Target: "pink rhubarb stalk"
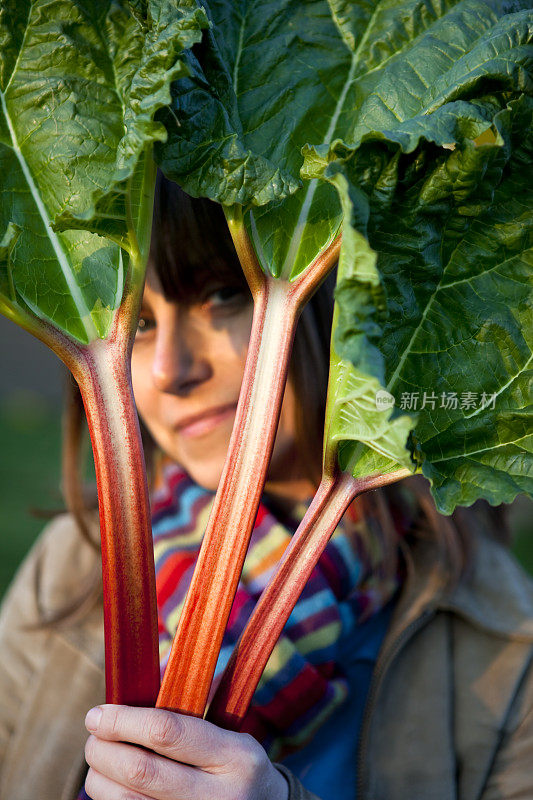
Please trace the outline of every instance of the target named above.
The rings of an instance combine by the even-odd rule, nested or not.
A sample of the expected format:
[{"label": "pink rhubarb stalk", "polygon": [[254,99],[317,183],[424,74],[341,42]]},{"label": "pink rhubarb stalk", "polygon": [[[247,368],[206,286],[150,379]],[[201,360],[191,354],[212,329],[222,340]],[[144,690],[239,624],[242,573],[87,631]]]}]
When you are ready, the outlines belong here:
[{"label": "pink rhubarb stalk", "polygon": [[254,312],[251,335],[241,391],[227,457],[191,583],[182,612],[158,699],[157,705],[197,716],[203,716],[223,636],[240,576],[264,485],[278,423],[294,334],[300,312],[311,295],[335,263],[340,245],[340,238],[331,244],[299,278],[292,282],[265,276],[260,267],[241,220],[230,220],[229,225],[240,260],[254,299]]},{"label": "pink rhubarb stalk", "polygon": [[142,289],[142,280],[132,289],[131,279],[126,287],[122,304],[116,315],[112,331],[107,339],[93,341],[88,346],[77,343],[49,324],[22,312],[18,313],[16,321],[52,349],[71,371],[80,389],[88,421],[96,470],[101,534],[104,611],[106,702],[143,706],[154,706],[160,684],[155,577],[150,510],[142,445],[131,385],[130,357]]},{"label": "pink rhubarb stalk", "polygon": [[[108,339],[96,342],[87,347],[72,370],[80,387],[89,426],[95,462],[100,517],[104,606],[106,702],[143,706],[154,706],[160,684],[155,579],[150,510],[142,445],[131,385],[129,347],[125,332],[117,319],[114,331]],[[119,318],[127,309],[121,308]]]},{"label": "pink rhubarb stalk", "polygon": [[302,591],[330,538],[346,510],[355,497],[368,490],[389,484],[410,474],[406,468],[389,474],[376,475],[361,479],[354,478],[348,473],[338,471],[335,476],[325,475],[310,506],[282,558],[275,573],[263,593],[232,654],[209,709],[208,719],[225,728],[239,730],[267,661]]}]

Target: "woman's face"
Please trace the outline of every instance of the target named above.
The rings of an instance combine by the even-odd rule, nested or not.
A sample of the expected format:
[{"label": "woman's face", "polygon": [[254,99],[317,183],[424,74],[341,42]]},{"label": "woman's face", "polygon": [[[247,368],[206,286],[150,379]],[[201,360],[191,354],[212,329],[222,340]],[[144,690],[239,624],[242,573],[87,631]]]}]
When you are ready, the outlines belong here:
[{"label": "woman's face", "polygon": [[[137,408],[145,424],[161,449],[184,468],[197,483],[211,490],[216,489],[220,478],[233,425],[244,369],[251,326],[253,307],[250,295],[240,288],[216,283],[206,287],[205,294],[188,305],[166,300],[154,269],[148,269],[139,326],[132,353],[132,381]],[[290,462],[294,452],[294,395],[289,384],[285,393],[279,429],[270,470],[279,479],[279,469]]]}]

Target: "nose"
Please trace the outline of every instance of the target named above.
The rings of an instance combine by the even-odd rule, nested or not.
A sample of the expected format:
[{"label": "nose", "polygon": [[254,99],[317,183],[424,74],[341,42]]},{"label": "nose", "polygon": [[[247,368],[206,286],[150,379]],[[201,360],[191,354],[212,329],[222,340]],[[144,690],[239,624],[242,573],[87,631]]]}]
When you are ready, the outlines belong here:
[{"label": "nose", "polygon": [[194,388],[210,378],[212,374],[212,368],[209,358],[209,353],[205,337],[192,323],[186,311],[180,312],[176,310],[171,318],[157,325],[156,342],[152,370],[152,377],[154,384],[158,390],[183,395],[189,394]]}]

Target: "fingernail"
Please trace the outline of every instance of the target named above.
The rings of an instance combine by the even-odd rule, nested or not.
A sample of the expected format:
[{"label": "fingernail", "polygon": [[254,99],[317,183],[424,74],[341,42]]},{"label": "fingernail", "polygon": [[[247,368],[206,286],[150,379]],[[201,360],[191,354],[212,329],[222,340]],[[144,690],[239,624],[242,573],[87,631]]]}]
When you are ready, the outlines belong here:
[{"label": "fingernail", "polygon": [[102,709],[99,707],[95,707],[90,709],[86,716],[85,720],[85,724],[86,728],[90,731],[95,731],[98,729],[99,725],[102,715]]}]

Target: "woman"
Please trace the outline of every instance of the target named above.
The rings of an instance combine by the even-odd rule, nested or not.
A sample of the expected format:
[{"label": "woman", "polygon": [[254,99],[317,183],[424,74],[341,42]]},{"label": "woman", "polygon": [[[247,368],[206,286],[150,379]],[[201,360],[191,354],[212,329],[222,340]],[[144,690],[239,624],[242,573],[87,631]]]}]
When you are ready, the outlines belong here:
[{"label": "woman", "polygon": [[[357,499],[315,571],[271,661],[242,730],[252,733],[229,733],[205,721],[161,710],[99,705],[88,712],[86,793],[92,800],[140,798],[159,800],[282,800],[300,798],[390,800],[405,798],[508,798],[533,796],[529,765],[533,740],[531,658],[533,650],[533,594],[529,582],[502,546],[489,538],[503,521],[485,504],[457,511],[450,520],[438,516],[419,477]],[[144,430],[149,471],[154,482],[153,517],[163,666],[201,536],[202,526],[222,469],[242,376],[251,321],[251,304],[219,210],[205,202],[191,203],[163,180],[159,188],[150,266],[132,362],[134,391]],[[41,799],[74,798],[80,783],[80,711],[101,700],[101,624],[93,593],[61,614],[71,591],[84,578],[93,583],[98,554],[73,533],[72,518],[63,518],[48,532],[26,564],[5,606],[1,636],[5,672],[1,679],[3,771],[0,800],[29,800],[34,789]],[[273,566],[272,558],[287,542],[318,481],[332,285],[321,288],[302,317],[264,497],[220,661],[224,662]],[[73,476],[64,486],[82,528],[88,526]],[[75,459],[77,420],[71,413],[66,462]],[[34,701],[19,684],[34,681]],[[56,621],[41,622],[51,612]]]}]

